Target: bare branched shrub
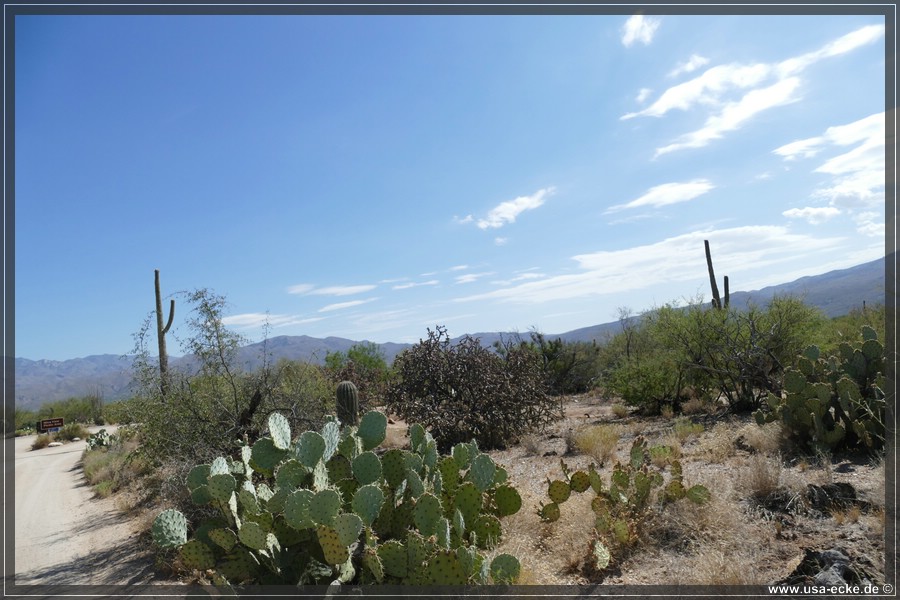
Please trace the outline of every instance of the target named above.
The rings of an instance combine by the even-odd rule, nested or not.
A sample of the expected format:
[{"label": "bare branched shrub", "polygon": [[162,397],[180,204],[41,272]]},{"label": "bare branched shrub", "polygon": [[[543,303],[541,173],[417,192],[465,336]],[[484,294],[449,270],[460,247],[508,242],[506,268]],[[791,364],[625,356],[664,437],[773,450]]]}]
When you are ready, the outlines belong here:
[{"label": "bare branched shrub", "polygon": [[422,424],[431,432],[443,453],[458,442],[476,440],[483,449],[504,448],[530,429],[541,428],[562,416],[562,400],[549,396],[546,388],[539,355],[528,347],[511,348],[502,356],[482,346],[478,339],[466,336],[455,344],[451,344],[445,328],[428,329],[428,337],[398,356],[393,364],[398,378],[387,389],[387,409],[408,421]]}]

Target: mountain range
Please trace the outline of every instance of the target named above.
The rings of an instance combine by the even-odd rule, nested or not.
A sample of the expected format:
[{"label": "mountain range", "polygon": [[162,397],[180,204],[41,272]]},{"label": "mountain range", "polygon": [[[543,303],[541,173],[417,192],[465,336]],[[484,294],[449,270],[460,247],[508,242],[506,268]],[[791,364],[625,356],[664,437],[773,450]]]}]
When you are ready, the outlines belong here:
[{"label": "mountain range", "polygon": [[[94,394],[99,395],[107,401],[124,398],[130,395],[132,356],[96,355],[62,361],[15,358],[15,403],[18,408],[35,409],[43,403]],[[774,296],[792,295],[803,299],[807,304],[818,307],[829,317],[840,316],[866,304],[870,306],[885,303],[885,257],[868,263],[753,291],[730,293],[731,306],[743,308],[750,303],[764,304]],[[238,360],[246,370],[253,370],[261,364],[263,355],[267,354],[273,362],[283,359],[322,363],[329,352],[345,352],[359,341],[336,337],[316,338],[303,335],[275,337],[239,348]],[[600,344],[618,331],[620,324],[614,321],[558,334],[546,334],[550,338],[560,338],[568,342],[596,340]],[[470,334],[487,347],[516,333],[483,332]],[[389,363],[410,344],[385,343],[378,345]],[[189,367],[193,357],[170,357],[170,368]]]}]

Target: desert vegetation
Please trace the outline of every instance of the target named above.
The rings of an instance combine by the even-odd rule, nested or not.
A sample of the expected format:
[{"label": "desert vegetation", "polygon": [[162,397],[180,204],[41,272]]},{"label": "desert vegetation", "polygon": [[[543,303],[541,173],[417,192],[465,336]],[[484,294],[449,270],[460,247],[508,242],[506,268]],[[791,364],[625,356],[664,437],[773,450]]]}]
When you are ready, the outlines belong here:
[{"label": "desert vegetation", "polygon": [[[875,307],[830,320],[795,298],[777,298],[767,305],[742,311],[727,306],[667,305],[635,317],[623,309],[620,332],[601,342],[570,344],[531,331],[488,348],[468,336],[453,344],[440,325],[388,365],[376,346],[367,343],[326,357],[324,366],[285,360],[248,373],[235,360],[241,339],[221,324],[225,300],[205,289],[182,296],[191,314],[182,349],[196,358],[191,371],[162,370],[148,350],[154,321],[152,313],[135,336],[139,393],[131,400],[104,406],[103,419],[136,422],[129,439],[86,450],[84,465],[98,494],[119,493],[137,497],[125,504],[142,512],[161,568],[188,581],[227,586],[264,583],[615,583],[762,584],[786,580],[785,559],[850,538],[857,580],[883,580],[884,490],[883,458],[887,418],[883,308]],[[351,381],[356,417],[350,417],[337,389]],[[810,406],[810,418],[797,414],[797,405]]]}]

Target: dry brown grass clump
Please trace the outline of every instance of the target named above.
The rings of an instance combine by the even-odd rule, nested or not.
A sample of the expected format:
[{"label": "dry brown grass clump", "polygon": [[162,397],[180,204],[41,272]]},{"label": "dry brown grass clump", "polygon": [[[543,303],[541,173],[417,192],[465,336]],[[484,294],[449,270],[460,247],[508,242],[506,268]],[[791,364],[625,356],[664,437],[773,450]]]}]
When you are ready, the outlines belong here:
[{"label": "dry brown grass clump", "polygon": [[777,421],[760,426],[755,423],[749,423],[741,428],[737,433],[738,439],[742,439],[745,444],[757,452],[768,455],[773,455],[783,448],[785,443],[785,435],[782,423]]},{"label": "dry brown grass clump", "polygon": [[613,424],[601,424],[581,428],[574,432],[574,445],[582,453],[591,457],[600,464],[613,461],[616,457],[616,450],[621,434],[620,428]]},{"label": "dry brown grass clump", "polygon": [[620,419],[626,417],[629,413],[629,409],[624,405],[620,403],[616,403],[611,406],[612,412],[614,416]]},{"label": "dry brown grass clump", "polygon": [[52,440],[50,434],[39,434],[32,443],[31,448],[32,450],[36,450],[41,449],[46,447],[50,444]]}]

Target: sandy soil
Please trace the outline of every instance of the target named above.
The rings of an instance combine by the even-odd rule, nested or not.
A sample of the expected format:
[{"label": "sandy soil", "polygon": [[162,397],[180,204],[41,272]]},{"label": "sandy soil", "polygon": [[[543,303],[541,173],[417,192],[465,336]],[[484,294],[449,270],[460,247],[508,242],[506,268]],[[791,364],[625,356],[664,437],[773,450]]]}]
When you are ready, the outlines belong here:
[{"label": "sandy soil", "polygon": [[87,442],[81,441],[67,443],[60,447],[49,447],[32,451],[31,446],[35,436],[26,436],[15,439],[15,585],[122,585],[154,582],[153,556],[138,546],[135,524],[127,520],[116,507],[114,498],[98,499],[84,478],[80,461]]}]

